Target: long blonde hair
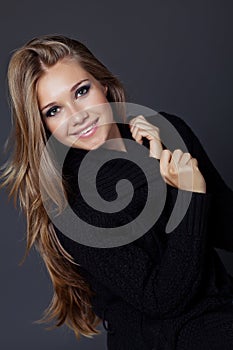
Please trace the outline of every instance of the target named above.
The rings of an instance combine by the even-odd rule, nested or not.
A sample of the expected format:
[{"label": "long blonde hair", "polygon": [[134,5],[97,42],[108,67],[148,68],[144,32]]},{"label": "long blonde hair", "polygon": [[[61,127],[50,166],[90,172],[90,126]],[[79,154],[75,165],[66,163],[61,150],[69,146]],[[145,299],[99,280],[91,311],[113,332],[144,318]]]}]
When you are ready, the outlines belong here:
[{"label": "long blonde hair", "polygon": [[83,68],[102,84],[108,86],[108,93],[107,98],[109,102],[125,102],[124,88],[118,79],[79,41],[59,35],[48,35],[31,40],[13,54],[8,67],[8,78],[9,94],[13,126],[8,145],[11,149],[11,155],[2,168],[2,186],[8,189],[9,197],[13,197],[15,204],[19,201],[20,207],[25,212],[27,223],[27,242],[25,256],[26,257],[33,244],[41,255],[44,261],[52,281],[54,292],[50,305],[45,311],[44,316],[40,322],[56,321],[55,327],[66,323],[74,332],[79,340],[81,334],[92,339],[92,335],[101,333],[95,328],[102,320],[92,311],[91,298],[95,293],[79,273],[78,265],[68,253],[61,246],[55,233],[53,226],[43,205],[40,191],[39,172],[42,168],[42,184],[47,194],[61,209],[63,205],[61,195],[60,184],[55,163],[51,159],[49,154],[44,152],[45,146],[49,136],[42,119],[39,110],[36,90],[38,79],[44,74],[45,68],[52,66],[60,60],[66,58],[76,59]]}]

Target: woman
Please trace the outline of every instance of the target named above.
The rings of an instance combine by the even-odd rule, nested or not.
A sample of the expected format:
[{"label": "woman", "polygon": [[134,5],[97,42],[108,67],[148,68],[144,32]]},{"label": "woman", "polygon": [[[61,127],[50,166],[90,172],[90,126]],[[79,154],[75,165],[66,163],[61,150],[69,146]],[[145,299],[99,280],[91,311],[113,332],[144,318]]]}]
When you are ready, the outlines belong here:
[{"label": "woman", "polygon": [[[102,321],[108,333],[107,340],[108,349],[232,349],[233,343],[233,283],[213,247],[219,247],[233,252],[233,240],[231,234],[233,211],[233,195],[208,158],[199,141],[186,124],[178,117],[162,113],[163,117],[177,129],[188,147],[188,151],[165,149],[160,137],[161,131],[156,124],[156,118],[142,116],[130,117],[128,126],[124,109],[125,95],[124,90],[118,79],[82,44],[78,41],[61,36],[43,36],[32,40],[16,51],[9,64],[8,79],[14,121],[13,132],[12,155],[5,167],[2,176],[11,196],[18,198],[27,218],[27,253],[34,244],[41,254],[50,275],[54,289],[53,298],[43,320],[56,320],[57,327],[65,323],[72,328],[79,340],[81,334],[90,337],[100,332],[95,327]],[[68,204],[79,218],[97,228],[114,228],[135,220],[143,208],[148,194],[147,180],[139,168],[123,157],[131,152],[126,140],[133,141],[139,153],[145,143],[150,153],[144,156],[149,167],[152,181],[159,160],[160,179],[167,188],[167,198],[161,215],[154,225],[135,239],[130,238],[127,244],[116,244],[111,246],[112,238],[105,247],[92,242],[84,224],[77,229],[79,236],[74,239],[60,229],[49,213],[47,202],[51,201],[61,214]],[[86,181],[96,167],[100,148],[107,155],[114,156],[101,170],[96,180],[98,191],[109,204],[116,199],[116,183],[123,178],[129,179],[135,188],[131,204],[115,213],[99,210],[101,202],[97,202],[97,208],[91,208],[82,196],[76,176],[87,153],[95,154],[90,161],[91,169],[86,167],[82,180]],[[178,189],[182,197],[179,210],[184,209],[186,195],[192,193],[190,204],[184,217],[169,235],[165,235],[165,226],[177,199]],[[150,197],[152,211],[159,196]],[[90,244],[82,244],[82,232],[84,237],[90,238]],[[55,138],[52,146],[47,147],[49,140]],[[62,168],[62,184],[58,175]],[[64,166],[60,154],[65,154]]]}]

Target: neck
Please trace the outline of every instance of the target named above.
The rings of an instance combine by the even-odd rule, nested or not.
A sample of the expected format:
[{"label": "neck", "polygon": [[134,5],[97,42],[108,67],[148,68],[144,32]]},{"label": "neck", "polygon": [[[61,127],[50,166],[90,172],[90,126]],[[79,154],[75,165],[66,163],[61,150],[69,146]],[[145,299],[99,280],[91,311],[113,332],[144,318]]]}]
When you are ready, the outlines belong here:
[{"label": "neck", "polygon": [[124,143],[120,132],[118,127],[116,123],[113,123],[108,136],[108,142],[102,146],[108,149],[112,149],[122,151],[127,152],[126,148]]}]

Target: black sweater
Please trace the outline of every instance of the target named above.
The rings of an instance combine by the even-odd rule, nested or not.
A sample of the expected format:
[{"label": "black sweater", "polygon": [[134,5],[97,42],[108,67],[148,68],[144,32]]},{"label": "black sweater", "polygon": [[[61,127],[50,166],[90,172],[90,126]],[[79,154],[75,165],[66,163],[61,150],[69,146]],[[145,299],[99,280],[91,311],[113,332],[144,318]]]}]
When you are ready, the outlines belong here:
[{"label": "black sweater", "polygon": [[[154,225],[144,234],[130,243],[110,248],[99,248],[78,243],[79,235],[74,240],[66,236],[55,225],[55,230],[62,245],[80,265],[79,270],[96,294],[92,299],[93,311],[103,320],[103,324],[107,331],[107,344],[109,350],[175,349],[178,331],[190,320],[203,314],[208,310],[215,310],[227,304],[232,305],[233,295],[233,279],[226,271],[214,247],[233,251],[233,193],[223,180],[209,159],[200,142],[190,128],[181,118],[164,113],[159,113],[174,126],[184,140],[188,150],[198,161],[199,168],[205,179],[207,188],[207,193],[192,192],[191,201],[187,211],[179,225],[169,234],[165,234],[165,228],[177,198],[178,189],[166,183],[167,193],[166,202],[161,215]],[[77,175],[81,161],[88,151],[72,148],[68,153],[62,172],[69,185],[69,203],[74,211],[82,220],[99,227],[118,227],[132,220],[143,210],[148,193],[147,181],[141,170],[131,162],[120,158],[124,152],[106,149],[105,152],[119,155],[119,157],[107,163],[101,170],[97,179],[97,188],[105,200],[116,200],[115,186],[118,180],[128,178],[134,186],[134,196],[127,208],[116,213],[104,213],[90,207],[81,196],[77,180]],[[133,139],[127,124],[117,123],[123,139]],[[180,190],[181,198],[178,210],[182,211],[188,191]],[[152,157],[146,157],[153,177],[153,168],[158,161]],[[156,115],[146,118],[151,123],[158,126]],[[160,124],[160,134],[162,142],[167,131]],[[168,149],[182,148],[180,144],[173,143]],[[143,142],[148,148],[148,141]]]}]

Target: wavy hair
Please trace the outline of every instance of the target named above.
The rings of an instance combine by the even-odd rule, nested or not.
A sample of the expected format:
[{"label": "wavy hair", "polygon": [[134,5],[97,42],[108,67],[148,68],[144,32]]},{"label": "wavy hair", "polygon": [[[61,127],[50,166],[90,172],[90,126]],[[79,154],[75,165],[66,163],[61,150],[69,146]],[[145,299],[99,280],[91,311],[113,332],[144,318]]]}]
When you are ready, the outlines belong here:
[{"label": "wavy hair", "polygon": [[[27,241],[24,260],[33,245],[39,252],[44,261],[53,285],[53,297],[40,322],[49,322],[55,319],[55,327],[65,324],[75,332],[76,336],[79,340],[81,334],[89,338],[101,332],[95,328],[102,320],[92,311],[91,298],[95,293],[79,273],[78,265],[61,245],[55,233],[53,225],[44,207],[40,190],[41,186],[49,198],[62,210],[64,204],[61,195],[61,186],[56,165],[50,154],[45,152],[45,146],[49,136],[40,113],[37,96],[37,81],[44,74],[45,70],[65,58],[75,59],[83,68],[102,84],[108,87],[107,98],[109,102],[125,102],[125,92],[121,83],[89,50],[85,45],[76,40],[59,35],[47,35],[33,39],[14,52],[9,63],[7,76],[8,80],[9,96],[12,118],[12,128],[7,147],[10,152],[10,156],[7,161],[2,167],[1,186],[7,188],[9,197],[13,197],[15,205],[19,202],[20,208],[26,214],[27,230]],[[124,112],[120,109],[121,117],[125,118]]]}]

